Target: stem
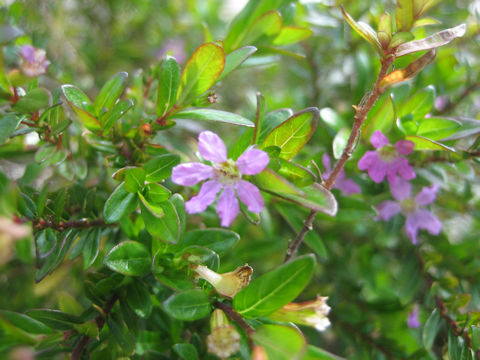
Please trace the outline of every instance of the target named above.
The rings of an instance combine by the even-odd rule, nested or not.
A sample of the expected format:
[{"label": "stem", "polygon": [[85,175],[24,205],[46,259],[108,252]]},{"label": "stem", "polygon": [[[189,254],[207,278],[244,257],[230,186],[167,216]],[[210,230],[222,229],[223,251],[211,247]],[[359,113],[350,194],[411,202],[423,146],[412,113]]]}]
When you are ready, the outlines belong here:
[{"label": "stem", "polygon": [[[88,228],[98,226],[110,226],[116,224],[106,224],[103,219],[97,219],[91,220],[85,219],[75,220],[64,222],[62,221],[58,222],[48,221],[43,218],[33,221],[33,224],[36,229],[39,230],[46,228],[52,228],[58,231],[63,231],[70,228]],[[18,221],[23,223],[30,221],[26,219],[19,219]]]},{"label": "stem", "polygon": [[214,306],[222,310],[228,317],[232,321],[236,323],[240,326],[247,336],[247,338],[250,348],[253,349],[254,347],[254,343],[252,337],[255,331],[243,318],[243,317],[234,310],[230,305],[218,301],[214,301]]},{"label": "stem", "polygon": [[[337,162],[329,177],[324,181],[324,186],[328,191],[332,188],[338,176],[353,153],[358,139],[360,135],[361,128],[369,112],[377,100],[384,90],[380,85],[381,80],[386,76],[389,69],[394,60],[394,56],[389,56],[382,59],[381,68],[378,76],[373,88],[373,90],[365,95],[359,105],[354,106],[355,112],[354,120],[351,132],[346,146],[344,149],[340,158]],[[313,227],[313,222],[315,218],[316,212],[312,210],[305,221],[302,228],[294,240],[287,249],[284,262],[286,262],[294,256],[306,235]]]}]

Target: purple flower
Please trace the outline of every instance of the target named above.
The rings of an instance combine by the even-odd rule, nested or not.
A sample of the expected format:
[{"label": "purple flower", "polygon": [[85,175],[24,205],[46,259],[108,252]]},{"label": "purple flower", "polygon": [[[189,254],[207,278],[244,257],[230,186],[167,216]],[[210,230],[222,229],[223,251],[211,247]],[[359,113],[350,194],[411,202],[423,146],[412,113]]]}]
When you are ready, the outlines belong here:
[{"label": "purple flower", "polygon": [[[339,174],[332,188],[336,188],[341,191],[343,195],[349,195],[357,193],[360,193],[361,189],[354,181],[345,177],[345,172],[343,168]],[[329,177],[332,171],[331,166],[331,160],[329,156],[325,153],[322,157],[322,162],[326,170],[323,175],[325,179]]]},{"label": "purple flower", "polygon": [[417,237],[418,229],[424,229],[433,235],[438,235],[442,229],[442,225],[440,221],[434,214],[427,210],[420,208],[431,203],[435,200],[438,188],[435,184],[429,187],[423,187],[421,191],[413,199],[411,196],[411,184],[403,180],[398,180],[396,184],[391,186],[391,190],[392,196],[398,201],[385,201],[377,205],[378,215],[374,220],[383,220],[387,221],[396,214],[400,212],[406,216],[406,220],[405,227],[407,235],[414,245],[418,243]]},{"label": "purple flower", "polygon": [[238,158],[236,162],[231,159],[227,159],[227,153],[225,145],[218,135],[210,131],[205,131],[199,134],[198,149],[203,158],[211,162],[212,166],[201,163],[188,163],[175,166],[172,171],[172,181],[177,184],[185,186],[192,186],[204,180],[209,180],[203,183],[198,194],[185,203],[186,211],[190,214],[204,211],[207,207],[215,201],[217,194],[221,191],[217,204],[217,213],[220,217],[222,226],[229,226],[236,217],[239,211],[238,196],[251,212],[258,213],[263,210],[264,204],[260,191],[255,185],[242,179],[242,175],[254,175],[260,173],[269,164],[269,158],[266,152],[256,149],[248,149]]},{"label": "purple flower", "polygon": [[39,49],[29,45],[25,45],[21,48],[20,52],[23,62],[21,67],[23,72],[30,77],[36,77],[46,73],[47,68],[51,62],[47,60],[45,50]]},{"label": "purple flower", "polygon": [[412,311],[408,316],[408,318],[407,323],[409,328],[419,328],[421,325],[419,318],[419,311],[418,306],[415,306]]},{"label": "purple flower", "polygon": [[405,180],[411,180],[416,176],[413,170],[408,163],[408,160],[401,155],[408,155],[413,151],[414,143],[407,140],[401,140],[391,145],[388,140],[381,131],[377,130],[373,134],[370,140],[376,151],[367,151],[358,163],[359,170],[368,170],[368,173],[374,182],[378,183],[384,180],[385,175],[390,183],[394,185],[398,175]]}]

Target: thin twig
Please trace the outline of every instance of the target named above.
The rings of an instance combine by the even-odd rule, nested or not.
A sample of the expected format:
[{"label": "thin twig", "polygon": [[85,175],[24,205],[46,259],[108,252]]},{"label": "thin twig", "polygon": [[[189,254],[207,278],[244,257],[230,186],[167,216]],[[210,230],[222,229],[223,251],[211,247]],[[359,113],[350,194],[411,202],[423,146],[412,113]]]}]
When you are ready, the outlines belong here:
[{"label": "thin twig", "polygon": [[[63,231],[70,228],[88,228],[98,226],[110,226],[116,224],[106,224],[103,219],[96,219],[92,220],[84,219],[68,221],[64,222],[64,221],[57,222],[45,220],[44,218],[32,221],[35,229],[40,230],[46,228],[50,228],[54,229],[58,231]],[[24,219],[20,219],[20,222],[28,222],[29,220]]]},{"label": "thin twig", "polygon": [[243,318],[243,317],[234,310],[230,305],[218,301],[214,301],[214,306],[222,310],[227,316],[230,320],[238,324],[245,333],[247,335],[247,339],[250,347],[253,349],[254,345],[252,337],[255,331]]},{"label": "thin twig", "polygon": [[300,245],[303,241],[307,233],[311,230],[312,230],[314,220],[317,212],[313,210],[312,210],[305,221],[300,231],[297,235],[294,241],[289,246],[286,253],[286,258],[285,256],[284,262],[288,261],[294,256],[298,249]]}]

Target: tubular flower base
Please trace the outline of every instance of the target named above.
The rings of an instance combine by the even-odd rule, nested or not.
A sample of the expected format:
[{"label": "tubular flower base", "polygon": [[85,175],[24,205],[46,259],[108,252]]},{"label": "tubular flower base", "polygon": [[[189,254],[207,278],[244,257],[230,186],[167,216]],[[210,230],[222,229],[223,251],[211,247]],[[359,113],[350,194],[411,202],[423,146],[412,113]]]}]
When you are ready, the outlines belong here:
[{"label": "tubular flower base", "polygon": [[323,331],[331,324],[327,316],[330,311],[330,307],[326,303],[328,297],[324,297],[318,296],[316,300],[308,301],[300,303],[290,303],[268,316],[274,320],[286,322],[292,322],[296,324],[311,326],[319,331]]},{"label": "tubular flower base", "polygon": [[223,359],[225,359],[240,350],[240,335],[236,330],[234,326],[229,323],[227,318],[221,309],[216,309],[212,314],[210,321],[211,329],[211,334],[207,338],[207,343],[208,351]]},{"label": "tubular flower base", "polygon": [[264,202],[259,189],[251,183],[242,179],[242,175],[254,175],[263,171],[270,161],[266,152],[256,149],[248,149],[235,161],[228,159],[225,145],[218,135],[210,131],[200,132],[198,147],[200,153],[204,159],[211,162],[212,166],[201,163],[188,163],[178,165],[172,169],[172,181],[177,184],[185,186],[192,186],[204,180],[209,180],[203,183],[198,194],[185,203],[186,211],[190,214],[205,211],[207,207],[215,201],[217,194],[221,192],[217,204],[217,213],[220,217],[222,226],[227,227],[231,224],[238,214],[239,210],[238,196],[250,212],[259,213],[263,210]]},{"label": "tubular flower base", "polygon": [[198,265],[194,270],[200,277],[207,281],[213,286],[214,286],[217,292],[221,295],[228,298],[232,298],[243,288],[249,284],[253,269],[247,264],[239,267],[234,271],[222,274],[219,274],[202,265]]},{"label": "tubular flower base", "polygon": [[434,214],[427,210],[420,208],[432,203],[435,199],[438,188],[435,184],[429,187],[423,187],[421,191],[413,199],[411,196],[411,185],[408,181],[399,180],[395,186],[391,186],[391,190],[392,196],[398,201],[384,201],[377,206],[378,216],[374,219],[387,221],[392,217],[398,213],[402,213],[406,218],[405,228],[407,235],[414,244],[418,244],[417,234],[419,229],[424,229],[433,235],[438,235],[442,228],[442,223]]},{"label": "tubular flower base", "polygon": [[398,176],[405,180],[412,180],[416,175],[406,159],[403,155],[408,155],[414,150],[414,143],[407,140],[401,140],[392,145],[382,132],[378,130],[372,134],[370,141],[376,150],[366,152],[362,158],[358,161],[358,168],[361,170],[367,170],[369,175],[374,182],[378,183],[383,181],[386,176],[390,184],[395,185]]}]

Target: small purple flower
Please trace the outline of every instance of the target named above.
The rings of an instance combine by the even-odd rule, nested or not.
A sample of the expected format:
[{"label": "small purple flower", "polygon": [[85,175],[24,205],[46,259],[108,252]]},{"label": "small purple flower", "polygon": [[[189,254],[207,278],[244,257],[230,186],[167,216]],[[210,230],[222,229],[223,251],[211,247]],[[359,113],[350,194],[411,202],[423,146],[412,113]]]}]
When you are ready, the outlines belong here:
[{"label": "small purple flower", "polygon": [[415,306],[410,314],[408,315],[407,324],[409,328],[419,328],[421,325],[421,323],[419,319],[419,311],[418,306]]},{"label": "small purple flower", "polygon": [[[339,189],[343,195],[349,195],[357,193],[360,193],[361,189],[353,180],[346,178],[344,169],[342,169],[339,174],[333,186],[333,188]],[[325,153],[322,157],[322,162],[326,170],[323,175],[325,179],[329,177],[332,171],[331,166],[331,160],[329,156]]]},{"label": "small purple flower", "polygon": [[442,225],[440,221],[434,214],[427,210],[420,208],[431,203],[435,200],[438,188],[435,184],[429,187],[423,187],[421,191],[413,199],[411,196],[411,185],[409,182],[399,179],[395,185],[391,185],[391,190],[392,196],[398,201],[384,201],[377,206],[378,215],[375,219],[376,221],[381,220],[387,221],[399,212],[406,216],[406,220],[405,227],[407,235],[414,244],[418,244],[417,235],[419,229],[424,229],[433,235],[438,235],[442,229]]},{"label": "small purple flower", "polygon": [[29,45],[25,45],[21,48],[20,52],[23,62],[21,67],[24,74],[30,77],[36,77],[46,73],[47,69],[51,62],[47,59],[45,50],[36,48]]},{"label": "small purple flower", "polygon": [[407,140],[401,140],[392,145],[382,132],[377,129],[372,135],[370,140],[376,151],[367,151],[358,163],[359,170],[368,170],[368,173],[374,182],[378,183],[384,180],[385,175],[390,183],[394,185],[398,175],[405,180],[411,180],[416,176],[407,159],[401,155],[408,155],[413,151],[414,143]]},{"label": "small purple flower", "polygon": [[248,149],[235,161],[227,158],[227,153],[225,145],[218,135],[210,131],[205,131],[199,134],[198,150],[204,159],[211,162],[212,166],[197,162],[177,165],[172,170],[172,181],[177,184],[185,186],[192,186],[204,180],[209,180],[203,183],[198,194],[185,203],[186,211],[190,214],[204,211],[207,207],[215,201],[217,194],[221,191],[217,204],[217,213],[220,217],[222,226],[229,226],[236,217],[239,211],[238,196],[251,212],[258,213],[263,210],[264,204],[260,191],[255,185],[242,179],[242,175],[254,175],[263,171],[269,162],[269,156],[263,151],[256,149]]}]

